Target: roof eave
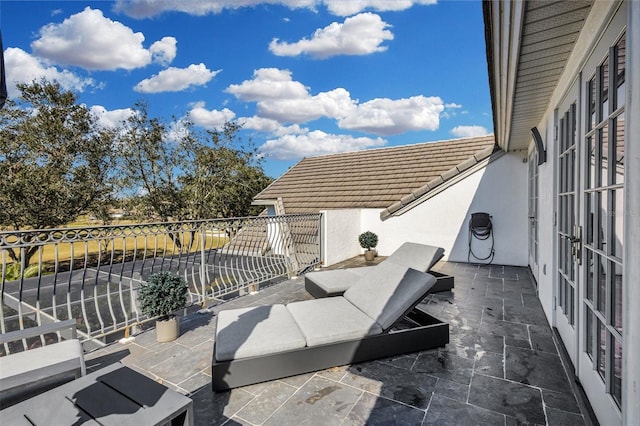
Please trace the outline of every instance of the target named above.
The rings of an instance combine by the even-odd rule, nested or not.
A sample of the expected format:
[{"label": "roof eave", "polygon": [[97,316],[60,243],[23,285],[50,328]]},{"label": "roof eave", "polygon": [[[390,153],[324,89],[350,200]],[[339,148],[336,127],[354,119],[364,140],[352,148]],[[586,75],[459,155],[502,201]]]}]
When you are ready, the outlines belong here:
[{"label": "roof eave", "polygon": [[496,143],[506,152],[510,150],[510,137],[511,115],[513,108],[521,37],[523,28],[525,1],[506,2],[502,0],[484,0],[483,5],[483,14],[485,26],[485,36],[489,83],[493,113],[494,131]]},{"label": "roof eave", "polygon": [[380,213],[380,217],[383,221],[393,216],[400,216],[438,194],[452,186],[501,157],[505,152],[495,145],[483,150],[439,176],[433,179],[425,185],[413,191],[405,196],[399,201],[394,203],[386,208]]}]

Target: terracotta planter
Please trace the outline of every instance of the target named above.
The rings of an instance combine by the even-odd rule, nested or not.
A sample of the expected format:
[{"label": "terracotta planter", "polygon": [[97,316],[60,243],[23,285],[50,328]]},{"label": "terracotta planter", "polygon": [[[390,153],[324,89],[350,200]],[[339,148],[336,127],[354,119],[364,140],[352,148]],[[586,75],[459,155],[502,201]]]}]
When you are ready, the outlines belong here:
[{"label": "terracotta planter", "polygon": [[373,261],[376,255],[376,254],[375,250],[366,250],[364,254],[365,260],[368,261]]},{"label": "terracotta planter", "polygon": [[169,342],[175,340],[179,335],[179,321],[178,317],[173,317],[166,320],[160,320],[156,321],[157,342]]}]

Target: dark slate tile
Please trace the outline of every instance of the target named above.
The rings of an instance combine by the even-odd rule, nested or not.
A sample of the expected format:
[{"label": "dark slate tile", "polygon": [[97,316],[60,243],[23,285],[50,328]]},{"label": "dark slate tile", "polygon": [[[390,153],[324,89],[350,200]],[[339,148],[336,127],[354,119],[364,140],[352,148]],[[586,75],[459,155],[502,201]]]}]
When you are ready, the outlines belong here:
[{"label": "dark slate tile", "polygon": [[484,308],[488,307],[494,310],[498,311],[502,311],[504,302],[500,299],[484,297],[479,297],[475,298],[466,300],[458,305],[464,308],[469,307],[479,307]]},{"label": "dark slate tile", "polygon": [[437,382],[437,378],[422,372],[410,371],[379,362],[369,362],[351,366],[341,382],[350,386],[356,387],[371,393],[421,409],[426,409]]},{"label": "dark slate tile", "polygon": [[536,308],[536,309],[541,307],[541,305],[540,301],[538,297],[535,293],[531,294],[527,294],[525,290],[523,290],[523,294],[522,296],[523,302],[525,307],[532,308]]},{"label": "dark slate tile", "polygon": [[512,304],[515,306],[524,306],[523,299],[523,294],[520,288],[508,287],[504,290],[502,295],[505,301],[505,304]]},{"label": "dark slate tile", "polygon": [[[336,381],[340,381],[347,373],[349,366],[341,366],[337,367],[333,367],[325,370],[319,371],[315,374],[321,377]],[[299,387],[301,386],[296,386]]]},{"label": "dark slate tile", "polygon": [[477,330],[460,330],[457,334],[450,336],[450,343],[465,347],[469,347],[479,351],[488,351],[502,354],[504,349],[504,338],[501,336]]},{"label": "dark slate tile", "polygon": [[450,380],[467,385],[470,383],[474,361],[446,352],[433,352],[429,353],[421,353],[414,366],[412,371],[416,373],[426,373],[435,377]]},{"label": "dark slate tile", "polygon": [[582,426],[586,425],[585,419],[582,415],[563,411],[548,407],[546,407],[547,419],[547,426]]},{"label": "dark slate tile", "polygon": [[490,307],[484,307],[483,310],[483,314],[482,319],[488,318],[494,320],[504,320],[504,313],[502,307],[498,309]]},{"label": "dark slate tile", "polygon": [[447,426],[504,425],[504,415],[491,411],[450,399],[436,394],[433,398],[426,415],[423,425]]},{"label": "dark slate tile", "polygon": [[190,394],[195,392],[204,387],[211,389],[211,377],[201,372],[177,384],[179,387],[189,392]]},{"label": "dark slate tile", "polygon": [[467,402],[470,386],[444,379],[438,379],[435,389],[434,394],[436,394],[465,403]]},{"label": "dark slate tile", "polygon": [[542,391],[543,399],[545,403],[545,406],[564,411],[574,413],[580,414],[580,409],[576,401],[575,397],[573,393],[563,393],[555,392],[543,389]]},{"label": "dark slate tile", "polygon": [[542,424],[546,423],[541,394],[539,390],[528,386],[492,377],[477,374],[473,376],[469,397],[469,403],[475,405],[513,417],[524,423],[525,422]]},{"label": "dark slate tile", "polygon": [[487,292],[499,292],[501,293],[504,289],[504,281],[500,278],[498,279],[489,279],[488,282],[487,288]]},{"label": "dark slate tile", "polygon": [[511,346],[526,349],[532,349],[531,341],[527,340],[513,339],[509,338],[505,338],[505,345],[507,346]]},{"label": "dark slate tile", "polygon": [[275,412],[297,389],[280,381],[273,381],[268,383],[260,394],[236,413],[237,416],[248,421],[253,424],[261,424]]},{"label": "dark slate tile", "polygon": [[364,425],[419,425],[423,420],[425,415],[425,411],[414,408],[380,397],[371,394],[365,393],[355,405],[346,418],[341,424],[357,426]]},{"label": "dark slate tile", "polygon": [[314,376],[314,373],[308,373],[304,374],[293,376],[288,377],[280,379],[280,380],[289,385],[298,388],[302,386],[309,380]]},{"label": "dark slate tile", "polygon": [[479,352],[476,357],[476,361],[474,367],[474,373],[486,375],[504,379],[504,359],[503,355],[490,352]]},{"label": "dark slate tile", "polygon": [[203,424],[212,425],[220,425],[224,423],[232,417],[244,406],[252,400],[254,396],[240,389],[219,393],[213,392],[210,387],[206,386],[191,396],[194,403],[194,424],[199,425]]},{"label": "dark slate tile", "polygon": [[523,422],[513,417],[505,416],[506,419],[505,426],[546,426],[546,424],[541,425],[533,423],[527,422]]},{"label": "dark slate tile", "polygon": [[444,308],[441,314],[443,317],[451,319],[464,319],[468,320],[472,323],[476,324],[480,322],[482,318],[482,307],[479,306],[474,308],[455,305],[452,305]]},{"label": "dark slate tile", "polygon": [[512,306],[505,303],[505,321],[520,323],[543,326],[548,324],[542,308],[534,308],[519,306]]},{"label": "dark slate tile", "polygon": [[362,395],[363,391],[329,380],[315,376],[301,388],[267,420],[262,424],[267,425],[302,424],[313,424],[320,419],[326,424],[339,424],[345,418]]},{"label": "dark slate tile", "polygon": [[410,370],[415,362],[419,354],[417,353],[413,353],[411,354],[407,354],[390,357],[379,360],[381,362],[390,364],[397,368],[401,368],[403,369]]},{"label": "dark slate tile", "polygon": [[529,335],[527,327],[525,324],[521,324],[503,321],[499,321],[488,318],[483,318],[482,322],[478,327],[478,329],[495,335],[503,336],[506,338],[524,340],[529,340]]},{"label": "dark slate tile", "polygon": [[558,354],[558,351],[554,342],[551,331],[548,327],[534,326],[529,326],[529,330],[531,342],[533,350],[541,351],[556,354]]},{"label": "dark slate tile", "polygon": [[443,348],[439,348],[434,350],[436,351],[440,350],[442,352],[446,352],[467,359],[471,360],[475,360],[479,350],[472,347],[467,346],[463,346],[455,344],[448,344]]},{"label": "dark slate tile", "polygon": [[505,375],[506,379],[525,384],[559,392],[571,392],[567,377],[559,356],[552,354],[507,346],[505,352]]}]

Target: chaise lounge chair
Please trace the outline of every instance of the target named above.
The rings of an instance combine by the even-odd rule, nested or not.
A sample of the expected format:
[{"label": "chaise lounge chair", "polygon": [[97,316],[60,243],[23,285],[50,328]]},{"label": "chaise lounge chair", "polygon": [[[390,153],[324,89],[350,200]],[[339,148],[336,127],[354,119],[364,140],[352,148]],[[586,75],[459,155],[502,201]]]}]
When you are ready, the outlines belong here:
[{"label": "chaise lounge chair", "polygon": [[410,242],[405,242],[385,260],[378,265],[367,268],[362,267],[310,272],[305,275],[305,289],[316,298],[340,296],[354,283],[373,268],[377,268],[388,262],[406,266],[421,271],[428,272],[435,276],[437,281],[431,292],[447,291],[452,289],[454,285],[453,276],[445,275],[430,270],[444,256],[444,248]]},{"label": "chaise lounge chair", "polygon": [[444,346],[449,340],[448,324],[442,323],[416,307],[436,283],[436,278],[429,274],[387,261],[362,276],[341,296],[297,302],[223,311],[218,314],[212,366],[212,388],[217,391],[343,365]]}]

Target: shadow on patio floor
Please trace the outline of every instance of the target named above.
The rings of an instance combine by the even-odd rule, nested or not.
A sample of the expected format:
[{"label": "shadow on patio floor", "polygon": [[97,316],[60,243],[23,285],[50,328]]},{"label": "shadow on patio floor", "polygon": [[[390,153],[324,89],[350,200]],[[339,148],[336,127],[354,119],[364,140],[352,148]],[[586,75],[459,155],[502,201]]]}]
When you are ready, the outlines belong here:
[{"label": "shadow on patio floor", "polygon": [[[309,299],[302,277],[286,281],[214,307],[206,314],[194,313],[183,318],[180,339],[170,343],[156,343],[154,331],[143,332],[128,344],[115,344],[87,355],[89,369],[118,361],[192,398],[196,424],[254,424],[277,425],[306,423],[331,425],[396,424],[454,425],[479,424],[513,425],[525,423],[547,425],[584,425],[585,421],[568,380],[550,329],[536,294],[535,285],[526,268],[441,262],[433,270],[455,276],[454,291],[428,295],[420,306],[433,316],[450,324],[450,344],[443,348],[326,370],[236,389],[229,392],[213,393],[211,389],[211,365],[216,314],[219,310]],[[342,263],[336,267],[366,266],[362,257]],[[375,263],[385,259],[379,256]]]}]

